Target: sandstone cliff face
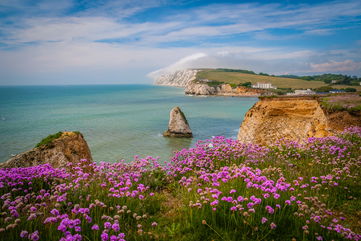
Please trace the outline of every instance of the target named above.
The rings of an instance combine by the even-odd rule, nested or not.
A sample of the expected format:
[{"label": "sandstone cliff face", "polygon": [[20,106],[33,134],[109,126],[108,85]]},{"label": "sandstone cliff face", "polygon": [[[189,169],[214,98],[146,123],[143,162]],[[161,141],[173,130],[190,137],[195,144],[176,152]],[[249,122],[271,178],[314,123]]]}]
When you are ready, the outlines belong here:
[{"label": "sandstone cliff face", "polygon": [[185,87],[188,83],[192,81],[196,78],[197,70],[189,69],[187,70],[182,70],[163,74],[156,78],[155,83],[157,85],[171,86],[180,87]]},{"label": "sandstone cliff face", "polygon": [[163,136],[168,137],[184,137],[188,138],[192,137],[192,132],[191,130],[184,114],[179,107],[175,107],[171,110],[170,114],[170,118],[167,131],[163,132]]},{"label": "sandstone cliff face", "polygon": [[91,153],[88,146],[81,133],[75,132],[63,132],[61,136],[58,138],[45,145],[40,146],[33,149],[17,155],[13,157],[4,163],[0,163],[0,168],[26,167],[31,166],[47,163],[51,164],[54,168],[65,167],[68,162],[74,162],[78,161],[82,159],[92,160]]},{"label": "sandstone cliff face", "polygon": [[238,138],[241,142],[265,145],[273,144],[277,141],[282,138],[287,140],[302,141],[310,137],[323,137],[334,134],[334,129],[330,128],[327,116],[321,107],[317,99],[307,97],[302,98],[265,98],[256,103],[247,113],[238,133]]},{"label": "sandstone cliff face", "polygon": [[265,92],[264,90],[256,89],[252,89],[244,87],[239,87],[233,88],[228,84],[223,84],[219,86],[210,86],[206,83],[198,83],[190,82],[185,88],[185,94],[192,95],[208,95],[229,96],[259,96]]}]

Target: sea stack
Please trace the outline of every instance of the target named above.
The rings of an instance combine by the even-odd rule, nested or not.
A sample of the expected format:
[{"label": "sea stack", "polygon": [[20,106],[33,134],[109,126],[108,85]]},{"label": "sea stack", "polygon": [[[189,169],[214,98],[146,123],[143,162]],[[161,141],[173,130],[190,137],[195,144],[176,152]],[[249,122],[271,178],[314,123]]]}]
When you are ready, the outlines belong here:
[{"label": "sea stack", "polygon": [[174,137],[191,138],[192,136],[192,132],[190,128],[187,120],[184,114],[179,107],[175,107],[171,110],[170,114],[170,118],[168,126],[168,130],[163,133],[163,136],[168,137]]},{"label": "sea stack", "polygon": [[4,163],[0,163],[0,168],[6,168],[25,167],[34,166],[42,164],[48,163],[55,168],[59,168],[66,167],[69,162],[77,162],[81,159],[86,159],[92,162],[92,158],[90,150],[83,136],[80,132],[59,132],[45,138],[34,148],[28,151],[19,154],[13,157]]}]

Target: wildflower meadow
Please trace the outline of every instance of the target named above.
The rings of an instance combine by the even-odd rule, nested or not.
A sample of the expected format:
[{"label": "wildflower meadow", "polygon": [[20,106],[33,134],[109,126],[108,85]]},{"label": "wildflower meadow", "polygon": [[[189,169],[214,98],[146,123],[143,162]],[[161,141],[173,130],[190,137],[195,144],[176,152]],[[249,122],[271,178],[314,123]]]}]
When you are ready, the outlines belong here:
[{"label": "wildflower meadow", "polygon": [[99,163],[82,160],[77,163],[69,163],[67,167],[62,169],[53,168],[48,164],[24,168],[0,169],[0,240],[112,240],[297,240],[361,240],[361,177],[360,173],[361,155],[361,127],[351,127],[336,136],[321,138],[311,138],[302,143],[283,141],[267,147],[241,143],[236,140],[218,137],[198,142],[194,148],[186,149],[176,152],[169,162],[161,163],[157,158],[147,157],[143,159],[136,157],[133,162]]}]

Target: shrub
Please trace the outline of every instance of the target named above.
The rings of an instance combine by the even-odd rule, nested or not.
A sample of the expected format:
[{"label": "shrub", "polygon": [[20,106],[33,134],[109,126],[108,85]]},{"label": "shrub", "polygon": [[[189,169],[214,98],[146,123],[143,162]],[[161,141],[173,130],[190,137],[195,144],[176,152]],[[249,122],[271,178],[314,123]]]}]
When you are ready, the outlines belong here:
[{"label": "shrub", "polygon": [[52,134],[46,137],[39,142],[35,147],[46,146],[47,146],[51,145],[52,141],[60,137],[63,133],[64,132],[57,132],[59,133]]}]

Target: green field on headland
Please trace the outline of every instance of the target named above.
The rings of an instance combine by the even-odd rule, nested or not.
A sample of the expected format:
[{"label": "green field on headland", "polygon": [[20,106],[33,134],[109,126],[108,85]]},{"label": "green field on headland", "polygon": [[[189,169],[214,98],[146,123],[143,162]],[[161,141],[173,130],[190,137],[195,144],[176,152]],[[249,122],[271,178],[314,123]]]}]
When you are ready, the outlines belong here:
[{"label": "green field on headland", "polygon": [[[265,82],[270,83],[278,88],[304,89],[314,89],[319,88],[325,86],[329,86],[329,84],[322,81],[316,80],[305,80],[301,78],[293,78],[273,76],[268,75],[264,74],[256,74],[251,71],[234,70],[220,69],[203,69],[198,72],[196,77],[198,80],[207,79],[213,81],[221,82],[238,85],[248,82],[255,84],[258,82]],[[337,85],[332,85],[332,87],[337,88],[346,88],[350,87],[354,88],[359,91],[361,91],[361,86]]]}]

